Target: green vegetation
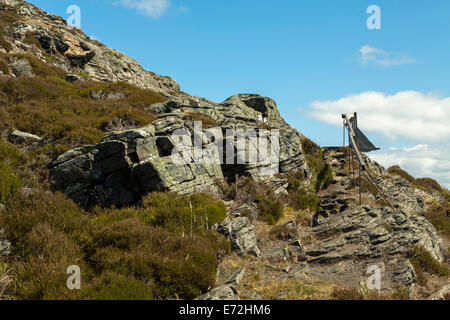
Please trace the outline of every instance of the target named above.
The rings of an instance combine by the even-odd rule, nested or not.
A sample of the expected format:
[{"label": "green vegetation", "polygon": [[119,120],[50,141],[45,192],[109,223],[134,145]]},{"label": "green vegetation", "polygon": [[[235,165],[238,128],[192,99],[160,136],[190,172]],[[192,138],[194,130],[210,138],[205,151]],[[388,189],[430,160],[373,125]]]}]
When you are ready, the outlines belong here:
[{"label": "green vegetation", "polygon": [[185,120],[189,120],[194,121],[201,122],[204,129],[207,129],[215,127],[218,125],[216,121],[208,115],[200,113],[187,113],[184,117]]},{"label": "green vegetation", "polygon": [[[251,203],[255,202],[257,205],[260,219],[271,225],[275,224],[282,218],[284,211],[283,199],[275,194],[274,190],[264,184],[257,183],[253,179],[246,177],[242,177],[236,183],[229,184],[224,181],[218,181],[218,185],[222,191],[224,198],[229,200],[233,200],[239,203]],[[248,211],[248,215],[251,219],[251,215]],[[235,191],[239,189],[239,193]]]},{"label": "green vegetation", "polygon": [[[47,64],[36,58],[24,55],[14,55],[15,57],[28,59],[36,76],[32,77],[8,78],[0,78],[0,103],[3,107],[0,111],[0,130],[15,128],[19,130],[42,136],[45,140],[53,143],[72,147],[87,144],[98,143],[105,135],[105,128],[119,119],[134,126],[144,125],[155,121],[154,114],[144,111],[148,105],[165,100],[164,96],[150,90],[141,89],[125,83],[106,83],[91,81],[67,82],[63,79],[66,73],[62,70]],[[93,100],[90,96],[92,91],[101,91],[106,94],[113,93],[121,93],[124,98],[116,99]]]},{"label": "green vegetation", "polygon": [[331,168],[332,167],[327,164],[326,163],[320,172],[317,177],[316,186],[315,185],[316,192],[318,192],[327,188],[332,184],[334,180],[333,176],[333,172]]},{"label": "green vegetation", "polygon": [[277,199],[272,190],[263,193],[259,193],[256,197],[257,202],[261,217],[267,223],[273,225],[277,223],[283,215],[283,204]]},{"label": "green vegetation", "polygon": [[414,268],[417,276],[417,282],[422,285],[427,284],[427,278],[425,272],[445,277],[450,277],[450,270],[446,265],[441,263],[434,258],[429,252],[422,247],[414,244],[411,248],[409,253],[410,257],[410,261]]},{"label": "green vegetation", "polygon": [[431,222],[438,232],[448,240],[450,240],[450,198],[447,194],[446,200],[442,202],[429,207],[425,215],[430,222]]},{"label": "green vegetation", "polygon": [[14,175],[8,166],[1,162],[0,163],[0,203],[2,203],[9,199],[11,195],[21,187],[21,183],[19,179]]},{"label": "green vegetation", "polygon": [[33,45],[40,49],[42,49],[42,47],[40,43],[35,37],[33,32],[29,31],[26,32],[24,37],[23,42],[29,45]]},{"label": "green vegetation", "polygon": [[414,183],[416,186],[420,187],[429,192],[434,192],[443,193],[443,189],[436,180],[429,178],[417,178]]},{"label": "green vegetation", "polygon": [[309,139],[305,138],[302,141],[302,149],[306,160],[308,165],[311,169],[313,174],[313,183],[315,187],[315,191],[318,192],[327,188],[332,184],[334,180],[332,168],[324,161],[323,156],[322,148]]},{"label": "green vegetation", "polygon": [[[13,243],[13,249],[11,263],[15,284],[10,294],[19,299],[149,299],[166,298],[176,294],[181,298],[193,298],[205,292],[214,285],[216,272],[218,265],[217,256],[218,252],[229,252],[228,244],[225,238],[207,229],[203,218],[207,217],[213,222],[222,219],[225,211],[215,199],[204,195],[200,197],[181,197],[160,193],[152,194],[147,197],[142,208],[111,209],[96,209],[92,212],[84,211],[61,194],[41,191],[28,195],[16,192],[6,204],[6,209],[0,217],[0,225],[8,225],[7,236]],[[66,286],[67,275],[66,270],[69,265],[78,265],[82,273],[82,290],[69,291]],[[164,211],[171,212],[172,218],[186,228],[186,232],[181,232],[172,225],[167,225],[159,219]],[[184,217],[192,217],[188,223]],[[190,203],[188,211],[186,206]]]},{"label": "green vegetation", "polygon": [[3,35],[0,35],[0,47],[1,47],[7,51],[8,52],[12,50],[12,48],[11,44],[7,41],[5,39]]},{"label": "green vegetation", "polygon": [[348,287],[346,288],[335,288],[331,295],[332,299],[337,300],[347,301],[356,300],[409,300],[409,294],[407,288],[398,288],[393,290],[381,292],[376,290],[369,290],[366,288],[362,288]]},{"label": "green vegetation", "polygon": [[394,175],[402,177],[409,181],[411,183],[413,183],[415,179],[414,177],[413,177],[399,166],[392,166],[386,171],[392,175]]},{"label": "green vegetation", "polygon": [[8,66],[8,61],[4,57],[0,55],[0,71],[4,74],[8,75],[10,74]]},{"label": "green vegetation", "polygon": [[402,177],[409,181],[411,184],[428,192],[437,192],[443,194],[444,190],[439,184],[436,180],[429,178],[415,178],[408,173],[399,166],[392,166],[394,167],[390,167],[387,171],[392,175],[394,175]]},{"label": "green vegetation", "polygon": [[293,202],[293,205],[295,209],[305,210],[309,210],[314,212],[317,211],[318,207],[320,203],[320,198],[316,195],[304,189],[299,188],[297,193],[296,195],[297,197],[295,202]]}]

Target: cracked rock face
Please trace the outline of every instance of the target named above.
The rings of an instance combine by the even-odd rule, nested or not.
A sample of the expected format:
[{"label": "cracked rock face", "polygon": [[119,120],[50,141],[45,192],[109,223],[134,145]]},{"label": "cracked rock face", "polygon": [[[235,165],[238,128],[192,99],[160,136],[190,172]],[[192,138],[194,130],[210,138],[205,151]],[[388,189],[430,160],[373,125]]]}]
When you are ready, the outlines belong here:
[{"label": "cracked rock face", "polygon": [[[20,21],[15,22],[7,40],[12,46],[11,53],[22,53],[31,54],[43,60],[46,54],[51,54],[53,64],[67,71],[74,68],[87,74],[94,80],[111,82],[118,81],[124,81],[142,88],[146,88],[161,92],[180,92],[180,87],[175,81],[169,77],[158,75],[144,69],[133,59],[123,54],[108,48],[97,41],[91,39],[79,29],[69,26],[63,18],[47,13],[27,2],[19,0],[0,0],[2,6],[14,7],[14,11],[24,18]],[[31,32],[40,44],[41,48],[23,42],[26,32]]]},{"label": "cracked rock face", "polygon": [[[143,128],[114,133],[104,138],[100,144],[71,150],[62,155],[50,164],[50,177],[55,189],[63,191],[71,198],[84,207],[114,205],[120,207],[137,203],[143,195],[155,191],[171,191],[181,194],[204,192],[218,193],[216,182],[225,178],[234,179],[236,175],[252,176],[256,181],[270,180],[279,194],[285,192],[286,181],[274,177],[279,172],[287,172],[301,168],[306,171],[306,165],[301,148],[301,135],[286,125],[279,129],[280,136],[272,136],[267,131],[263,131],[255,124],[251,125],[245,122],[236,122],[232,124],[215,108],[203,101],[175,99],[165,103],[151,106],[152,110],[171,111],[158,114],[159,120]],[[240,95],[230,99],[236,102],[249,97],[260,102],[254,102],[259,109],[283,122],[277,111],[273,100],[255,95]],[[200,113],[208,114],[216,119],[217,127],[199,130],[198,125],[185,116],[194,110]],[[261,153],[263,149],[258,149],[260,139],[265,139],[266,154]],[[246,141],[245,152],[239,153],[239,141]],[[195,144],[201,149],[203,158],[196,158]],[[250,161],[249,150],[257,151],[255,161]],[[184,146],[180,146],[180,139],[173,133],[183,133]],[[172,157],[174,151],[183,152],[180,156]],[[229,140],[227,133],[231,128],[233,134]],[[258,118],[262,118],[262,113],[257,110]],[[247,135],[239,135],[239,129]],[[273,149],[279,146],[279,154]],[[239,102],[239,106],[243,107],[244,103]],[[231,161],[227,160],[231,154]]]},{"label": "cracked rock face", "polygon": [[316,241],[309,245],[305,249],[309,264],[315,266],[316,272],[321,273],[330,272],[335,279],[340,273],[344,279],[345,277],[357,279],[358,275],[365,274],[370,265],[379,265],[383,272],[383,288],[390,288],[411,285],[415,280],[415,273],[406,256],[411,245],[418,244],[422,246],[438,260],[443,261],[444,244],[437,234],[435,229],[426,218],[415,213],[395,212],[386,208],[375,209],[368,206],[349,208],[343,212],[321,220],[311,231],[311,235]]},{"label": "cracked rock face", "polygon": [[215,179],[223,178],[219,164],[199,164],[193,163],[175,164],[170,154],[174,144],[169,134],[175,129],[183,128],[184,123],[178,118],[166,118],[144,128],[113,134],[107,137],[98,145],[75,149],[69,151],[56,159],[50,166],[51,178],[54,182],[54,187],[63,191],[76,202],[85,207],[89,207],[94,205],[123,207],[138,202],[142,196],[150,192],[167,190],[183,194],[208,191],[212,192],[215,187]]},{"label": "cracked rock face", "polygon": [[231,250],[239,254],[240,255],[251,254],[255,256],[260,256],[260,251],[257,245],[257,238],[254,231],[254,226],[250,222],[248,218],[244,217],[239,217],[234,219],[226,219],[222,224],[218,226],[217,231],[222,234],[229,239],[231,246]]}]

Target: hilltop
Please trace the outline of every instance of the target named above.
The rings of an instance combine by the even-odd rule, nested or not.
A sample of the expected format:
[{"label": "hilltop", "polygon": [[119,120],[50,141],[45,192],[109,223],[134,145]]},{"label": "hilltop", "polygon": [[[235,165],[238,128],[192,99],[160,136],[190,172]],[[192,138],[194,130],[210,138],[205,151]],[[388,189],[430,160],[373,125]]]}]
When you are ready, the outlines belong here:
[{"label": "hilltop", "polygon": [[[357,168],[349,170],[347,148],[322,148],[293,128],[281,116],[274,100],[254,94],[237,94],[220,103],[183,93],[175,80],[146,71],[134,60],[89,38],[79,29],[68,27],[64,19],[47,13],[22,0],[0,0],[0,178],[0,298],[29,299],[376,299],[384,298],[401,299],[448,298],[449,193],[432,179],[414,179],[398,167],[386,169],[366,157],[369,169],[394,206],[390,207],[366,180],[362,182],[362,202],[358,196]],[[173,150],[180,146],[173,135],[182,131],[187,140],[200,146],[203,153],[199,162],[190,145],[184,145],[184,162],[174,162]],[[83,275],[82,290],[68,291],[66,268],[72,265],[79,266]],[[382,272],[381,291],[371,291],[364,287],[374,265]],[[252,147],[260,153],[258,139],[264,139],[269,156],[250,160]],[[240,154],[240,132],[244,134],[246,151]],[[217,152],[228,162],[216,162]],[[216,150],[217,141],[225,142]]]}]

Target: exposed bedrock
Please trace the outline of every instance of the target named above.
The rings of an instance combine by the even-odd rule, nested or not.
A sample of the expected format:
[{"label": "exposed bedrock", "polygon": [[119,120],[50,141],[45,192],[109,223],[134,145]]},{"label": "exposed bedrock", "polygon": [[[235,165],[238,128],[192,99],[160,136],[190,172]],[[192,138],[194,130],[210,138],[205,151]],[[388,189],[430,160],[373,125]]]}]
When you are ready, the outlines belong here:
[{"label": "exposed bedrock", "polygon": [[[217,192],[216,181],[241,175],[251,176],[258,181],[275,179],[275,173],[301,169],[308,171],[301,149],[301,141],[302,135],[287,125],[280,116],[273,100],[255,95],[236,95],[220,105],[213,106],[207,102],[174,98],[168,102],[149,107],[160,118],[153,123],[141,128],[114,133],[104,138],[100,144],[71,150],[62,155],[50,164],[50,175],[55,188],[64,192],[75,201],[85,207],[114,205],[119,207],[136,203],[147,193],[155,191],[172,191],[182,195],[197,192]],[[185,116],[190,113],[198,113],[207,114],[216,121],[215,127],[205,128]],[[273,124],[274,131],[266,130],[264,124]],[[200,155],[194,150],[194,146],[199,147]],[[174,158],[174,150],[181,153]],[[256,152],[256,157],[252,158],[251,154]],[[241,141],[245,141],[243,150]]]}]

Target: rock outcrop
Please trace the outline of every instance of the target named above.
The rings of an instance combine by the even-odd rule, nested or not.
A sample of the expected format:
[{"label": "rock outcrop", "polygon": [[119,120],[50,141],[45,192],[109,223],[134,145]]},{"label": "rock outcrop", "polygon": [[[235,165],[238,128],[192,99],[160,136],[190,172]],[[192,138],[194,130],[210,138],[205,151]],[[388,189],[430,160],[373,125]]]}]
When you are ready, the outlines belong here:
[{"label": "rock outcrop", "polygon": [[217,227],[217,231],[222,234],[229,239],[231,246],[231,250],[241,255],[250,254],[256,256],[260,256],[260,251],[257,244],[257,238],[254,231],[254,226],[250,222],[248,218],[244,217],[240,217],[232,219],[230,217]]},{"label": "rock outcrop", "polygon": [[143,128],[113,134],[107,137],[98,145],[74,149],[57,158],[50,166],[50,174],[56,188],[63,191],[75,201],[84,207],[88,207],[96,205],[121,207],[139,202],[142,196],[150,192],[167,190],[183,194],[198,192],[213,192],[215,187],[215,179],[223,178],[220,164],[196,163],[175,163],[171,155],[174,147],[174,142],[170,135],[174,130],[185,128],[186,123],[176,117],[167,117]]},{"label": "rock outcrop", "polygon": [[[308,171],[301,147],[302,135],[286,125],[280,116],[273,100],[255,95],[238,95],[227,100],[227,108],[235,110],[235,119],[239,118],[239,114],[249,113],[248,107],[242,102],[251,97],[259,111],[254,110],[255,119],[262,119],[264,111],[280,127],[273,131],[268,131],[259,127],[263,122],[250,123],[230,119],[222,113],[221,108],[204,101],[174,99],[164,103],[149,107],[160,119],[143,128],[114,133],[104,138],[99,145],[80,148],[68,151],[50,164],[50,175],[56,189],[63,191],[78,203],[86,207],[94,205],[109,206],[123,206],[137,203],[142,196],[150,192],[167,190],[182,194],[205,191],[217,192],[216,182],[225,178],[234,179],[236,175],[252,176],[257,181],[272,180],[279,190],[287,184],[274,176],[278,173],[301,169]],[[202,128],[201,122],[195,122],[187,116],[192,113],[208,115],[216,122],[212,128]],[[229,101],[234,101],[237,105],[231,106]],[[257,156],[251,160],[250,152]],[[260,139],[264,139],[265,145],[261,144]]]},{"label": "rock outcrop", "polygon": [[[145,70],[133,59],[123,54],[108,48],[97,41],[89,38],[79,29],[67,25],[66,21],[62,18],[45,12],[28,2],[20,0],[0,0],[0,10],[12,10],[22,16],[19,20],[13,23],[13,27],[7,31],[3,38],[11,44],[10,53],[31,54],[42,60],[64,69],[69,72],[82,72],[94,80],[111,82],[116,81],[122,81],[130,83],[139,87],[151,89],[160,92],[168,92],[172,93],[179,92],[180,88],[176,81],[167,76],[161,76]],[[39,43],[39,46],[25,42],[26,33],[32,34]],[[25,66],[15,62],[12,70],[21,70],[21,74],[28,71]],[[47,55],[52,57],[51,62],[46,59]]]}]

